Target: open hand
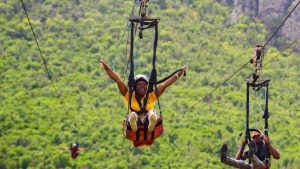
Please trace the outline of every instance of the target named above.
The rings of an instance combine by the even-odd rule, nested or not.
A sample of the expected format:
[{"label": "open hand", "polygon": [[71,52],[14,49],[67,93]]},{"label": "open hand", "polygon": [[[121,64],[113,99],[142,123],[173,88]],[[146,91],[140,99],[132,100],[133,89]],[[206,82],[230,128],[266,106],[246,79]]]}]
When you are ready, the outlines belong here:
[{"label": "open hand", "polygon": [[109,69],[109,66],[105,63],[103,59],[100,59],[100,66],[106,70]]},{"label": "open hand", "polygon": [[183,65],[180,72],[180,77],[182,74],[183,73],[185,77],[186,73],[186,69],[188,68],[187,65]]}]

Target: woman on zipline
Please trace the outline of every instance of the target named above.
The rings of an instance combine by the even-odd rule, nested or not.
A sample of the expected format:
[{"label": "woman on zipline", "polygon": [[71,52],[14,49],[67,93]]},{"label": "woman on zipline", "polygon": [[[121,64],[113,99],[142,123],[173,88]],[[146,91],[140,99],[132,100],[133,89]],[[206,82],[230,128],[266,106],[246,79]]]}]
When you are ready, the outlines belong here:
[{"label": "woman on zipline", "polygon": [[[134,92],[131,101],[131,106],[132,110],[129,109],[129,114],[128,121],[130,124],[132,131],[136,132],[137,130],[137,122],[139,117],[142,121],[145,117],[148,117],[148,131],[151,132],[154,130],[156,122],[158,118],[155,110],[154,109],[154,105],[157,98],[161,96],[165,89],[171,85],[178,79],[179,79],[186,70],[187,66],[182,66],[182,68],[175,74],[169,78],[167,80],[157,87],[157,92],[156,94],[153,90],[150,94],[149,92],[149,96],[146,107],[145,108],[147,112],[144,116],[143,114],[138,115],[140,110],[140,107],[143,106],[148,84],[148,78],[144,75],[140,74],[136,76],[135,77],[135,81]],[[105,63],[103,59],[100,60],[100,65],[114,82],[117,83],[120,92],[124,97],[125,102],[128,106],[129,98],[129,93],[128,89],[125,84],[115,72]]]}]

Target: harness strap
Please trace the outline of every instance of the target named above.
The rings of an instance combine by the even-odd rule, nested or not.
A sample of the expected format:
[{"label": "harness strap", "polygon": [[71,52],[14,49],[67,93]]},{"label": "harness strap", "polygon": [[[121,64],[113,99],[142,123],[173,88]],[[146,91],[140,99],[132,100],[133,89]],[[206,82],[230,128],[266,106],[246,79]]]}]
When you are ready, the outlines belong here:
[{"label": "harness strap", "polygon": [[247,82],[247,86],[246,99],[246,136],[245,136],[249,143],[251,140],[249,125],[249,106],[250,108],[249,103],[250,105],[249,100],[249,94],[250,96],[249,91],[249,85]]},{"label": "harness strap", "polygon": [[[155,93],[157,100],[158,105],[160,114],[160,117],[162,117],[162,112],[159,99],[158,95],[157,91],[158,93],[157,86],[155,83]],[[153,134],[154,136],[154,133]]]},{"label": "harness strap", "polygon": [[[265,121],[264,133],[267,137],[268,135],[268,120],[269,116],[268,105],[268,95],[269,91],[268,86],[269,88],[269,83],[267,83],[266,86],[265,104],[265,108],[263,117]],[[269,159],[271,155],[271,154],[268,147],[266,145],[266,150],[267,154],[266,155],[266,159],[268,163],[267,165],[269,165],[270,162]]]},{"label": "harness strap", "polygon": [[146,94],[146,98],[145,96],[143,107],[141,107],[141,111],[146,111],[146,108],[145,108],[147,104],[149,95],[150,92],[153,91],[153,86],[157,81],[157,75],[155,63],[156,63],[156,53],[158,37],[158,25],[159,24],[155,23],[155,36],[153,50],[152,67],[151,75],[150,76],[149,83]]},{"label": "harness strap", "polygon": [[135,82],[134,79],[134,67],[133,52],[134,36],[134,24],[135,23],[131,22],[131,35],[130,52],[130,71],[128,83],[129,93],[128,110],[129,113],[129,109],[133,111],[132,107],[131,106],[131,101],[134,89]]},{"label": "harness strap", "polygon": [[[153,21],[150,23],[149,22],[147,26],[142,26],[138,28],[143,31],[143,30],[151,28],[155,26],[156,26],[158,21],[155,20]],[[143,21],[139,22],[142,24],[143,24]]]},{"label": "harness strap", "polygon": [[[156,82],[155,84],[159,84],[167,80],[171,77],[178,72],[183,70],[184,69],[179,69],[177,70],[168,76]],[[184,75],[185,77],[185,72]]]},{"label": "harness strap", "polygon": [[266,88],[265,101],[265,108],[263,117],[265,121],[264,133],[267,137],[268,135],[268,120],[269,116],[268,107],[268,84],[266,84]]},{"label": "harness strap", "polygon": [[[145,114],[145,113],[141,108],[140,111],[135,112],[139,115],[143,113]],[[144,107],[143,106],[141,102],[141,101],[136,99],[140,107]]]},{"label": "harness strap", "polygon": [[148,127],[146,123],[142,125],[144,125],[144,141],[148,140],[147,139]]}]

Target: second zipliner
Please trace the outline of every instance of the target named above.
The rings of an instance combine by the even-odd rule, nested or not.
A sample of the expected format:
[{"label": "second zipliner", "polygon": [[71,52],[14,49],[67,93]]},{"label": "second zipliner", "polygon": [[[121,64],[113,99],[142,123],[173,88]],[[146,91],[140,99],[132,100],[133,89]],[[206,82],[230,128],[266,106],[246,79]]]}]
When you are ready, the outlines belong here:
[{"label": "second zipliner", "polygon": [[[268,133],[268,120],[269,116],[268,103],[268,90],[270,79],[265,79],[261,78],[261,73],[263,57],[263,49],[261,45],[257,45],[255,49],[251,60],[249,61],[255,66],[255,71],[250,79],[247,79],[246,86],[247,84],[246,109],[246,124],[245,137],[240,148],[237,153],[234,159],[228,156],[228,148],[226,144],[223,145],[220,152],[221,158],[221,162],[228,165],[238,168],[243,169],[266,169],[270,168],[270,160],[271,154],[274,159],[280,159],[280,154],[277,149],[273,147],[269,140]],[[250,89],[251,87],[255,93],[264,88],[265,102],[263,118],[264,118],[264,129],[262,133],[260,130],[254,128],[250,128],[249,122],[250,102],[249,95],[250,97]],[[249,150],[244,151],[245,147],[248,143]],[[248,163],[243,161],[248,159]]]}]

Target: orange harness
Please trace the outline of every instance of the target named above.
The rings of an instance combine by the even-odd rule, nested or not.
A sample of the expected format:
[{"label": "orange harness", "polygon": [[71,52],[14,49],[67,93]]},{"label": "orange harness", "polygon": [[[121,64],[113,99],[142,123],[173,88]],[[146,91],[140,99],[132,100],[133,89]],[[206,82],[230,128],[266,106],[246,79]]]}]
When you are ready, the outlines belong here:
[{"label": "orange harness", "polygon": [[[124,134],[126,137],[128,139],[132,141],[134,146],[136,147],[145,146],[143,145],[149,146],[153,144],[155,139],[161,136],[162,133],[164,132],[162,116],[157,121],[154,129],[152,132],[148,132],[148,122],[138,124],[138,128],[136,132],[133,132],[129,123],[126,118],[123,123]],[[148,117],[144,118],[147,119],[147,118]]]}]

